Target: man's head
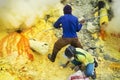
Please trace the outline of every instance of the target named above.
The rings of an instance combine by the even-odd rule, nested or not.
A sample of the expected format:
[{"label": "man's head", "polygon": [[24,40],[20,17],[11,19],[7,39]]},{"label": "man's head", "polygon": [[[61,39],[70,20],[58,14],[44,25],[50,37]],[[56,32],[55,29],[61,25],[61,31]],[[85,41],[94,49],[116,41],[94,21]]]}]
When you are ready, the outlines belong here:
[{"label": "man's head", "polygon": [[75,51],[75,47],[71,46],[68,46],[65,51],[65,56],[67,56],[70,60],[73,56],[74,58]]},{"label": "man's head", "polygon": [[67,5],[63,8],[64,14],[71,14],[72,13],[72,9],[70,5]]},{"label": "man's head", "polygon": [[98,7],[99,11],[100,9],[105,7],[105,2],[103,1],[99,1],[98,3]]}]

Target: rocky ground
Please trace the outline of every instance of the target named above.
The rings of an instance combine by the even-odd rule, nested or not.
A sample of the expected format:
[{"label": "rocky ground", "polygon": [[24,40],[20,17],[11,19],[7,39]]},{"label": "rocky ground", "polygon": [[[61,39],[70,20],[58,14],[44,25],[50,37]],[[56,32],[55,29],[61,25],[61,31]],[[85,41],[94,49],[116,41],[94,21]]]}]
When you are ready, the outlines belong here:
[{"label": "rocky ground", "polygon": [[[85,50],[86,50],[94,55],[98,60],[99,65],[97,69],[96,68],[97,74],[97,80],[119,80],[120,78],[120,76],[117,74],[120,74],[120,57],[117,56],[120,56],[118,51],[112,49],[112,47],[108,47],[109,45],[113,46],[113,44],[112,43],[108,43],[112,41],[109,37],[107,41],[103,41],[99,38],[98,34],[99,32],[99,28],[98,21],[95,20],[97,19],[93,19],[93,20],[86,21],[86,22],[83,27],[81,31],[78,33],[79,37],[79,39],[81,42]],[[70,0],[65,3],[70,4],[72,5],[74,10],[73,13],[75,15],[79,18],[82,19],[80,18],[88,19],[94,17],[93,13],[93,9],[94,10],[98,0]],[[116,56],[112,56],[115,54],[116,54]]]},{"label": "rocky ground", "polygon": [[[27,27],[24,25],[17,26],[24,32],[21,32],[20,34],[20,30],[13,29],[12,32],[9,28],[4,31],[0,31],[0,80],[51,80],[67,80],[70,75],[75,72],[74,71],[70,69],[71,65],[66,68],[62,68],[60,65],[66,61],[66,59],[64,55],[63,55],[65,47],[59,52],[55,63],[50,62],[47,57],[47,54],[51,53],[54,44],[57,39],[57,38],[61,37],[62,33],[62,29],[58,30],[53,28],[52,23],[61,15],[57,9],[52,7],[50,7],[50,9],[42,13],[44,14],[42,18],[37,16],[37,18],[35,18],[34,25],[29,28],[22,29],[21,26]],[[119,49],[117,45],[119,45],[120,38],[116,37],[113,37],[109,36],[106,41],[100,40],[102,39],[98,36],[99,32],[99,27],[97,19],[98,18],[94,18],[93,12],[98,0],[61,0],[62,6],[58,3],[57,8],[61,9],[65,4],[69,4],[72,6],[73,10],[73,14],[79,18],[79,20],[84,19],[82,18],[86,19],[86,21],[83,26],[80,32],[78,32],[78,36],[83,46],[83,48],[92,54],[98,60],[99,66],[96,68],[97,78],[96,80],[120,80],[120,52],[117,50]],[[37,48],[35,50],[30,49],[34,47],[36,47]],[[13,12],[16,16],[18,13]],[[41,6],[40,8],[39,12],[41,10]],[[35,41],[35,45],[33,45],[34,43]],[[23,3],[25,3],[24,0]],[[6,12],[9,13],[9,12],[10,11]],[[32,39],[33,43],[31,41]],[[7,21],[6,24],[7,26]],[[32,44],[31,48],[30,47]],[[29,45],[30,42],[30,46]]]}]

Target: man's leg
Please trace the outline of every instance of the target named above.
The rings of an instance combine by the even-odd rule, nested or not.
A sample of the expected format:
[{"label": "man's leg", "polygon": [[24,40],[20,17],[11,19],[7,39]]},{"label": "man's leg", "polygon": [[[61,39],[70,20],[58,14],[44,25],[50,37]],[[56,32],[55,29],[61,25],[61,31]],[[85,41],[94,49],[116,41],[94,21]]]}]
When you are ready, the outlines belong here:
[{"label": "man's leg", "polygon": [[53,62],[55,61],[58,51],[62,50],[60,49],[62,48],[71,42],[70,41],[70,40],[66,38],[61,38],[55,42],[52,54],[53,55],[49,54],[48,55],[48,59]]},{"label": "man's leg", "polygon": [[94,63],[90,63],[86,66],[85,75],[88,77],[94,75],[93,71],[94,73]]},{"label": "man's leg", "polygon": [[72,41],[71,45],[75,47],[83,48],[79,40],[77,39],[79,38],[73,38]]}]

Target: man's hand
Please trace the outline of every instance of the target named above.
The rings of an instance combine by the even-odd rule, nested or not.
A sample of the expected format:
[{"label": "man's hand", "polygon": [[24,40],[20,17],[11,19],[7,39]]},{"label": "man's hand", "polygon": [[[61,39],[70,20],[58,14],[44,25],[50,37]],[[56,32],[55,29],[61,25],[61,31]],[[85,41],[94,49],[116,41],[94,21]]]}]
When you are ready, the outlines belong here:
[{"label": "man's hand", "polygon": [[85,70],[85,65],[83,64],[81,64],[80,68],[81,70]]},{"label": "man's hand", "polygon": [[81,24],[85,23],[85,19],[83,19],[81,20],[80,21]]},{"label": "man's hand", "polygon": [[74,71],[76,71],[80,70],[80,67],[79,66],[75,66],[74,69]]},{"label": "man's hand", "polygon": [[61,64],[61,65],[64,69],[67,65],[65,64]]}]

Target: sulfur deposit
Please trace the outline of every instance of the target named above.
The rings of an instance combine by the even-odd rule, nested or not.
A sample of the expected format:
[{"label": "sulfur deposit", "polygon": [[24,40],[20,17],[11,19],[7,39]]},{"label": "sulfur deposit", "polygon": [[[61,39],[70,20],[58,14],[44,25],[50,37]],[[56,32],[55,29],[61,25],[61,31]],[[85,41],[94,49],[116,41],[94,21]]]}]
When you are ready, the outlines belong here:
[{"label": "sulfur deposit", "polygon": [[[98,61],[99,65],[96,69],[97,76],[97,80],[119,80],[120,78],[120,49],[119,40],[120,40],[119,36],[115,31],[119,32],[120,31],[115,29],[112,32],[113,27],[115,26],[119,29],[118,23],[119,19],[115,17],[110,21],[110,27],[108,26],[107,30],[111,30],[109,33],[109,31],[108,31],[109,35],[106,41],[103,41],[98,37],[99,29],[98,23],[95,16],[95,19],[94,16],[91,11],[95,8],[96,5],[98,0],[47,0],[49,1],[41,0],[16,0],[18,1],[12,0],[0,0],[0,80],[54,80],[67,80],[71,74],[76,73],[70,68],[72,65],[71,63],[67,68],[63,68],[59,65],[66,62],[67,58],[63,55],[64,53],[65,47],[59,52],[57,57],[55,63],[50,62],[47,57],[47,54],[51,53],[55,42],[62,35],[62,31],[61,29],[57,30],[58,29],[53,28],[53,23],[57,20],[59,16],[63,15],[62,11],[64,4],[68,4],[72,5],[73,10],[73,14],[80,18],[81,19],[82,17],[86,19],[87,19],[87,21],[80,32],[78,32],[79,39],[82,43],[83,46],[85,50],[89,51]],[[113,7],[114,11],[118,11],[115,15],[116,17],[119,13],[119,9],[114,5],[118,5],[119,1],[120,0],[116,0]],[[104,1],[108,1],[110,0],[106,0]],[[117,22],[116,24],[114,23]]]}]

